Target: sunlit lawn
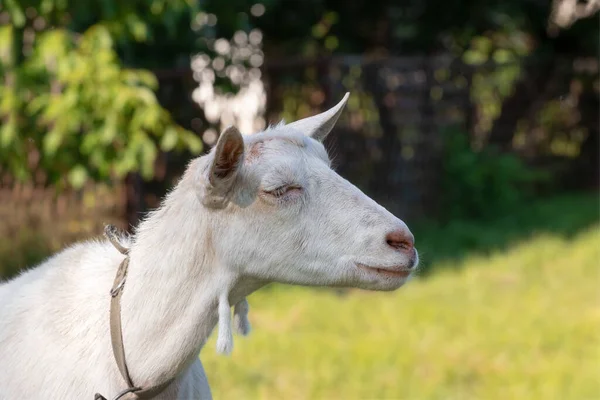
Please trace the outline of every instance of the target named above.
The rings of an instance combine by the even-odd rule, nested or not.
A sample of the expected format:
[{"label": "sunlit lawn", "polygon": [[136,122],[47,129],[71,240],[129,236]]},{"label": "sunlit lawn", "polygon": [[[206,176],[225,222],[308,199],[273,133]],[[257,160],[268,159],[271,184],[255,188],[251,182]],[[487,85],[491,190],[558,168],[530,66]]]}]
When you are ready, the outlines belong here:
[{"label": "sunlit lawn", "polygon": [[436,265],[435,272],[426,278],[415,279],[396,293],[351,292],[341,296],[333,291],[277,286],[253,294],[250,298],[250,317],[254,330],[248,338],[236,337],[233,354],[228,357],[216,355],[214,335],[201,354],[215,399],[513,399],[600,400],[600,229],[595,225],[567,240],[559,234],[541,234],[488,256],[469,256],[453,265]]},{"label": "sunlit lawn", "polygon": [[[201,353],[215,399],[330,399],[551,400],[600,400],[600,221],[598,193],[559,196],[540,200],[488,222],[453,220],[449,223],[416,227],[415,232],[426,273],[395,293],[377,293],[353,290],[343,294],[327,289],[311,289],[276,285],[264,289],[250,296],[250,317],[254,330],[249,338],[236,337],[233,355],[226,357],[215,354],[215,334]],[[14,271],[26,259],[39,260],[48,243],[37,232],[55,232],[49,227],[33,231],[23,228],[20,234],[0,241],[0,273]]]}]

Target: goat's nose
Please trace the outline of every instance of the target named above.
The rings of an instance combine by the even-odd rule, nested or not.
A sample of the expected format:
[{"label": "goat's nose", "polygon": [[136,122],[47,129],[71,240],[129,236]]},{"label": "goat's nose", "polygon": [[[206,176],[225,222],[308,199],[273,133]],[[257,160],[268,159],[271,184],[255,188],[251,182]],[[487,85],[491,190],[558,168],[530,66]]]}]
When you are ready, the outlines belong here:
[{"label": "goat's nose", "polygon": [[397,250],[409,253],[412,253],[414,248],[414,238],[413,234],[409,231],[401,230],[398,230],[390,232],[386,235],[386,243],[391,247]]}]

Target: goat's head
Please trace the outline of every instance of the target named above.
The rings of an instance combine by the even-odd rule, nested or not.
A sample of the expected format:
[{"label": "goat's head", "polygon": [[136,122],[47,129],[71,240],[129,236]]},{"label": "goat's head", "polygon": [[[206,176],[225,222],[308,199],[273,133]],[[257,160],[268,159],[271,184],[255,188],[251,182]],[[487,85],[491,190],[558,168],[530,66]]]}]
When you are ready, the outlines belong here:
[{"label": "goat's head", "polygon": [[254,135],[242,136],[237,129],[231,127],[225,130],[210,153],[191,165],[189,173],[194,174],[201,200],[211,216],[212,241],[216,257],[227,267],[262,280],[305,285],[357,287],[374,290],[395,290],[403,284],[418,264],[418,254],[414,246],[414,238],[405,223],[393,215],[331,169],[330,162],[322,141],[334,126],[348,98],[347,94],[340,103],[324,113],[285,125],[280,125]]}]

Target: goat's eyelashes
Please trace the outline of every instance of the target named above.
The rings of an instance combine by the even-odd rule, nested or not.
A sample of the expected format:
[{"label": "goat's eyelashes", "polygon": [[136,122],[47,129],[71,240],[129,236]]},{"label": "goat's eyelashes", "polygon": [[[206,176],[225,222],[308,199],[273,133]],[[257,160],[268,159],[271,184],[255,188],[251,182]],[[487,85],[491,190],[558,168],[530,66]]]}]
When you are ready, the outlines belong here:
[{"label": "goat's eyelashes", "polygon": [[263,192],[268,195],[276,198],[280,198],[284,197],[289,194],[296,193],[298,193],[302,191],[301,187],[297,185],[283,185],[271,190],[264,190]]}]

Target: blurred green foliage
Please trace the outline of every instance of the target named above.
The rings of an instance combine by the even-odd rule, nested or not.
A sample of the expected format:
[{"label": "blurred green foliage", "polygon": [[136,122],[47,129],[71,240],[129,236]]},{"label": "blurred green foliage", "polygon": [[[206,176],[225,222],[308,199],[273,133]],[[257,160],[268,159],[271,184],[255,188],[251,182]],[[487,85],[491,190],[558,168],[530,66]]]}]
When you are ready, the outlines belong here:
[{"label": "blurred green foliage", "polygon": [[[555,38],[549,36],[546,29],[552,5],[550,1],[491,0],[408,0],[400,1],[378,0],[309,0],[298,2],[275,0],[263,0],[267,11],[259,18],[250,18],[250,22],[264,31],[268,53],[295,55],[302,54],[311,56],[335,53],[412,54],[432,54],[448,51],[456,55],[464,55],[468,61],[481,62],[491,58],[502,63],[533,49],[549,55],[555,52],[596,54],[599,43],[597,19],[591,18],[581,20]],[[239,12],[243,12],[245,4],[241,0],[226,3]]]},{"label": "blurred green foliage", "polygon": [[189,1],[137,1],[131,2],[105,1],[99,2],[42,0],[21,2],[8,1],[5,6],[11,23],[0,27],[0,113],[0,171],[6,171],[21,180],[31,179],[35,172],[41,172],[42,181],[60,187],[69,186],[80,188],[88,179],[103,180],[112,177],[120,178],[131,171],[138,171],[146,178],[153,177],[155,160],[159,150],[187,149],[194,154],[200,153],[203,144],[197,136],[177,125],[156,98],[157,81],[154,75],[145,70],[124,68],[116,52],[116,43],[143,42],[152,39],[152,24],[159,22],[169,28],[182,8],[189,9],[193,3]]},{"label": "blurred green foliage", "polygon": [[[101,180],[113,175],[120,177],[131,171],[140,171],[146,179],[152,176],[154,161],[159,150],[186,149],[197,155],[203,145],[196,136],[178,126],[158,102],[154,94],[158,82],[146,68],[188,67],[192,55],[202,52],[213,58],[218,57],[213,44],[220,38],[233,38],[236,32],[259,28],[264,38],[264,51],[272,58],[291,55],[316,56],[334,53],[403,54],[446,52],[463,57],[470,64],[480,64],[488,60],[513,63],[534,52],[550,55],[560,52],[584,54],[596,51],[598,44],[597,24],[589,19],[581,21],[555,39],[549,38],[545,30],[551,3],[507,1],[412,0],[400,3],[383,0],[372,1],[308,0],[304,2],[234,0],[226,2],[218,0],[135,0],[123,2],[115,0],[90,1],[58,0],[7,0],[0,5],[0,16],[5,24],[0,29],[0,116],[0,169],[20,179],[31,179],[37,170],[49,184],[80,186],[88,179]],[[487,129],[500,110],[502,99],[509,95],[520,68],[514,65],[497,70],[498,76],[474,76],[474,95],[482,105],[480,123]],[[236,86],[223,74],[216,74],[215,85],[222,91],[236,91]]]},{"label": "blurred green foliage", "polygon": [[547,171],[539,170],[526,164],[519,156],[513,153],[503,153],[491,144],[480,149],[474,149],[471,139],[468,134],[461,130],[452,128],[444,132],[444,144],[442,162],[441,190],[443,194],[440,205],[443,210],[443,217],[451,220],[456,218],[477,219],[487,219],[510,212],[524,202],[530,199],[536,186],[548,180],[550,176]]}]

